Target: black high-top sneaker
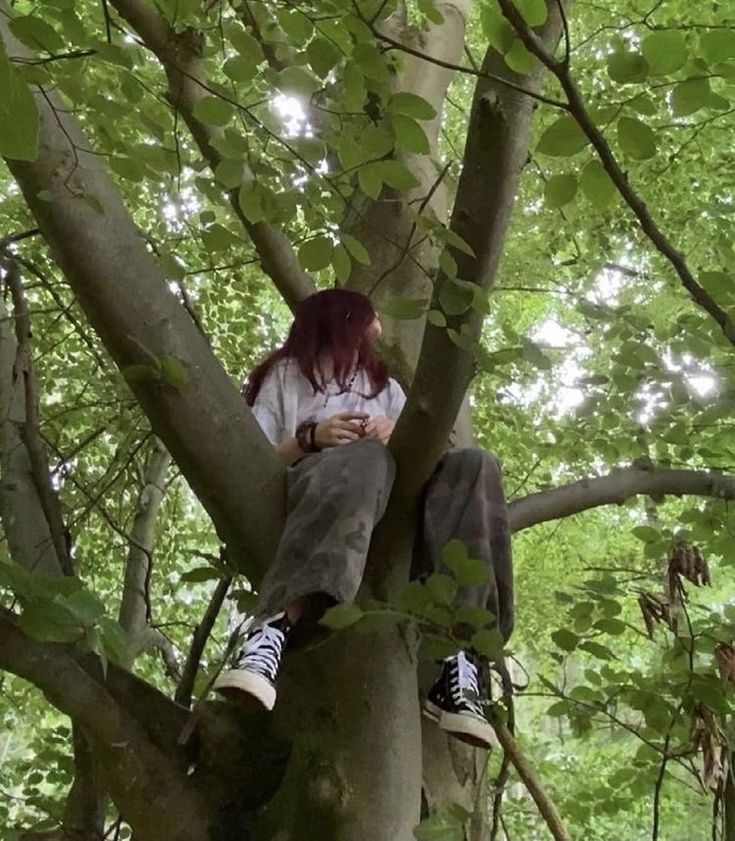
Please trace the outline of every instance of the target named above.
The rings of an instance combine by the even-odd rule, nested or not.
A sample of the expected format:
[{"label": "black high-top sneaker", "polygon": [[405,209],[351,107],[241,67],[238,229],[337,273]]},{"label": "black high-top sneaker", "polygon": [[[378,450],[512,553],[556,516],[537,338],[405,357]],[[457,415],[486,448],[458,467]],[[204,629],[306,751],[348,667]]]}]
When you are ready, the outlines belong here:
[{"label": "black high-top sneaker", "polygon": [[276,615],[261,621],[247,629],[244,644],[234,655],[232,668],[220,673],[213,686],[214,690],[229,698],[236,698],[241,692],[252,696],[268,710],[273,708],[276,698],[275,680],[279,669],[282,653],[291,630],[293,626],[284,611]]},{"label": "black high-top sneaker", "polygon": [[437,722],[442,730],[459,739],[476,747],[490,749],[499,745],[494,730],[484,715],[482,706],[479,702],[479,694],[477,666],[471,654],[461,651],[457,654],[445,659],[441,675],[431,688],[423,707],[424,715]]}]

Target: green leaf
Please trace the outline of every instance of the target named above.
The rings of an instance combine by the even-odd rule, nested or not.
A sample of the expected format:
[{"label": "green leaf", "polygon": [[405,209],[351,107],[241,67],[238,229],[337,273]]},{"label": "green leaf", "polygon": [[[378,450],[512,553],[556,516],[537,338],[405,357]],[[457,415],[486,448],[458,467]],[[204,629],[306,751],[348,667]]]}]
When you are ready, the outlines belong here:
[{"label": "green leaf", "polygon": [[546,204],[551,208],[560,208],[572,201],[577,193],[578,183],[576,176],[572,174],[559,174],[550,177],[544,187],[544,199]]},{"label": "green leaf", "polygon": [[430,150],[429,141],[422,127],[412,118],[399,114],[395,114],[391,119],[392,124],[395,134],[397,147],[409,152],[413,152],[419,154],[428,154]]},{"label": "green leaf", "polygon": [[70,612],[75,617],[83,624],[92,624],[105,614],[105,607],[101,600],[93,593],[88,590],[80,589],[75,592],[67,596],[57,598],[63,598],[63,604]]},{"label": "green leaf", "polygon": [[237,187],[242,183],[244,175],[244,166],[241,160],[229,158],[225,158],[218,163],[215,169],[215,176],[219,182],[227,189],[233,189]]},{"label": "green leaf", "polygon": [[616,187],[600,161],[596,158],[589,161],[583,169],[580,178],[580,185],[585,196],[595,207],[601,210],[605,209],[616,196]]},{"label": "green leaf", "polygon": [[643,41],[641,45],[641,51],[648,64],[651,76],[664,76],[672,74],[681,69],[689,58],[685,39],[682,33],[676,30],[663,30],[651,33]]},{"label": "green leaf", "polygon": [[511,70],[521,75],[527,75],[534,71],[539,65],[539,60],[528,50],[520,39],[516,38],[513,42],[510,48],[504,57],[506,63]]},{"label": "green leaf", "polygon": [[9,20],[8,26],[12,33],[24,44],[33,50],[41,50],[52,54],[63,51],[64,43],[61,37],[49,23],[33,14],[21,17],[16,17]]},{"label": "green leaf", "polygon": [[188,570],[181,574],[180,581],[190,583],[201,583],[213,580],[218,580],[222,577],[220,571],[211,566],[198,567]]},{"label": "green leaf", "polygon": [[25,605],[19,621],[19,627],[26,634],[34,639],[52,642],[72,642],[82,638],[83,632],[80,622],[67,607],[53,601],[44,599],[30,601]]},{"label": "green leaf", "polygon": [[420,581],[414,580],[401,590],[399,597],[399,601],[402,607],[412,613],[423,615],[432,602],[426,589]]},{"label": "green leaf", "polygon": [[498,630],[494,628],[490,629],[482,629],[474,633],[471,639],[471,646],[480,654],[492,661],[502,661],[504,654],[503,644],[502,639]]},{"label": "green leaf", "polygon": [[383,83],[387,83],[390,78],[388,68],[385,57],[374,44],[363,41],[357,44],[353,52],[353,59],[364,76],[376,82]]},{"label": "green leaf", "polygon": [[552,367],[552,361],[544,354],[539,345],[527,338],[523,338],[523,342],[522,357],[535,367],[541,370],[550,370]]},{"label": "green leaf", "polygon": [[661,537],[659,530],[651,526],[642,525],[631,529],[631,534],[643,542],[660,541]]},{"label": "green leaf", "polygon": [[127,156],[114,156],[109,159],[109,164],[111,169],[123,178],[136,182],[140,182],[146,176],[146,170],[144,165],[139,159]]},{"label": "green leaf", "polygon": [[551,638],[557,647],[567,652],[575,650],[580,640],[578,635],[567,629],[559,629],[551,634]]},{"label": "green leaf", "polygon": [[400,114],[418,120],[433,120],[436,116],[436,110],[427,100],[415,94],[406,92],[399,92],[392,95],[389,100],[387,108],[388,112],[392,114]]},{"label": "green leaf", "polygon": [[332,265],[338,283],[343,284],[350,278],[352,264],[350,257],[346,249],[343,245],[339,244],[334,248],[332,256]]},{"label": "green leaf", "polygon": [[38,148],[39,116],[35,99],[29,87],[7,58],[3,44],[0,38],[0,155],[14,160],[32,161],[36,159]]},{"label": "green leaf", "polygon": [[224,73],[232,80],[239,83],[248,83],[252,81],[258,73],[258,65],[251,58],[240,55],[229,57],[224,63],[223,68]]},{"label": "green leaf", "polygon": [[638,119],[629,117],[620,117],[617,124],[618,140],[623,151],[627,156],[635,160],[646,160],[656,155],[656,137],[650,127]]},{"label": "green leaf", "polygon": [[383,182],[377,169],[373,164],[362,167],[358,170],[358,183],[362,191],[368,196],[374,199],[379,197],[383,186]]},{"label": "green leaf", "polygon": [[622,620],[611,618],[606,618],[598,621],[594,624],[595,628],[605,633],[612,635],[618,635],[623,633],[626,629],[626,625]]},{"label": "green leaf", "polygon": [[503,56],[509,50],[516,36],[513,27],[503,16],[496,3],[484,3],[481,8],[481,26],[489,45]]},{"label": "green leaf", "polygon": [[260,42],[237,23],[232,22],[228,27],[226,31],[226,36],[232,46],[251,63],[256,65],[265,60],[265,57]]},{"label": "green leaf", "polygon": [[228,249],[235,242],[237,242],[237,237],[225,227],[218,223],[214,224],[203,230],[201,236],[206,249],[211,253],[214,253]]},{"label": "green leaf", "polygon": [[458,267],[456,262],[449,249],[445,248],[441,253],[439,259],[439,267],[446,277],[455,279],[458,272]]},{"label": "green leaf", "polygon": [[400,162],[396,160],[376,161],[372,166],[374,166],[379,176],[384,183],[393,188],[400,191],[408,190],[417,186],[418,182],[415,176]]},{"label": "green leaf", "polygon": [[444,564],[452,573],[460,587],[476,586],[485,583],[488,579],[488,572],[485,562],[468,556],[465,545],[460,541],[455,539],[449,541],[442,550],[442,560]]},{"label": "green leaf", "polygon": [[340,603],[328,609],[320,621],[321,624],[333,630],[339,630],[353,625],[361,619],[364,615],[362,609],[354,603]]},{"label": "green leaf", "polygon": [[0,585],[10,588],[17,595],[22,598],[45,598],[50,599],[58,595],[68,595],[80,589],[82,585],[78,579],[64,576],[48,575],[29,571],[14,563],[0,561]]},{"label": "green leaf", "polygon": [[422,317],[426,311],[429,302],[427,298],[415,299],[402,296],[394,296],[387,300],[382,308],[382,313],[393,319],[402,320],[409,320]]},{"label": "green leaf", "polygon": [[206,95],[196,102],[193,109],[193,116],[198,120],[207,125],[220,126],[226,125],[232,118],[234,112],[232,106],[219,97],[210,95]]},{"label": "green leaf", "polygon": [[350,234],[342,234],[341,241],[347,251],[354,260],[358,263],[365,266],[369,266],[371,262],[370,256],[368,252],[359,240]]},{"label": "green leaf", "polygon": [[321,87],[321,83],[307,70],[303,67],[297,66],[289,66],[278,73],[275,84],[281,91],[291,94],[297,94],[308,97],[315,93]]},{"label": "green leaf", "polygon": [[161,377],[162,381],[180,392],[190,382],[190,376],[187,369],[182,361],[176,357],[171,355],[159,355]]},{"label": "green leaf", "polygon": [[465,623],[479,628],[489,625],[494,624],[496,617],[488,609],[467,605],[455,608],[453,619],[455,623]]},{"label": "green leaf", "polygon": [[735,57],[735,28],[713,30],[703,33],[700,38],[700,44],[704,57],[710,65],[730,59]]},{"label": "green leaf", "polygon": [[323,37],[317,36],[307,45],[306,52],[309,63],[316,75],[321,78],[325,78],[341,59],[342,54],[336,45],[329,40]]},{"label": "green leaf", "polygon": [[440,289],[438,299],[443,311],[448,315],[460,315],[467,311],[473,304],[475,293],[475,285],[457,278],[451,277],[446,277]]},{"label": "green leaf", "polygon": [[673,114],[678,117],[691,115],[706,105],[707,100],[711,92],[708,79],[693,78],[684,81],[675,86],[672,92],[671,99]]},{"label": "green leaf", "polygon": [[564,115],[551,124],[543,133],[536,147],[536,151],[549,156],[560,157],[567,157],[577,153],[586,147],[589,141],[574,118],[570,115]]},{"label": "green leaf", "polygon": [[121,368],[121,374],[128,383],[156,382],[160,382],[161,378],[161,370],[149,364],[135,364]]},{"label": "green leaf", "polygon": [[458,234],[453,230],[443,225],[439,225],[432,230],[437,239],[441,240],[459,251],[472,257],[476,256],[474,251],[470,245]]},{"label": "green leaf", "polygon": [[528,26],[533,27],[541,26],[546,22],[548,15],[546,0],[516,0],[515,5]]},{"label": "green leaf", "polygon": [[114,620],[108,617],[104,616],[99,619],[98,625],[101,634],[104,650],[108,660],[120,664],[127,660],[128,652],[128,638],[123,628]]},{"label": "green leaf", "polygon": [[452,578],[442,573],[434,573],[426,579],[424,586],[430,599],[434,604],[447,605],[451,605],[457,593],[457,582]]},{"label": "green leaf", "polygon": [[238,197],[239,205],[244,215],[251,224],[255,224],[263,220],[265,216],[262,201],[263,196],[258,184],[254,181],[241,185]]},{"label": "green leaf", "polygon": [[649,70],[649,66],[647,60],[641,55],[631,52],[615,52],[610,55],[607,60],[607,67],[608,75],[615,81],[622,84],[631,83],[640,83],[645,81],[648,76]]},{"label": "green leaf", "polygon": [[298,257],[300,265],[307,271],[317,271],[327,267],[331,262],[334,245],[331,239],[325,236],[319,236],[311,239],[302,244],[298,252]]}]

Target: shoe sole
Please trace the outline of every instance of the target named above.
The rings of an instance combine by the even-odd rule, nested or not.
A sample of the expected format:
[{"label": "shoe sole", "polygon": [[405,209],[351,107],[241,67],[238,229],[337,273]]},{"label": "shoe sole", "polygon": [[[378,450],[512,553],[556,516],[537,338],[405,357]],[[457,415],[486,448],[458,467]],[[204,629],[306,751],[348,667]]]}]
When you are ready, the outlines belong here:
[{"label": "shoe sole", "polygon": [[493,728],[486,720],[464,715],[447,712],[427,699],[422,709],[423,714],[429,719],[437,723],[442,730],[461,741],[474,747],[490,750],[500,746]]},{"label": "shoe sole", "polygon": [[243,670],[228,670],[220,673],[214,684],[213,689],[229,699],[238,698],[239,693],[243,693],[254,698],[267,710],[273,710],[276,698],[276,690],[266,679],[254,673]]}]

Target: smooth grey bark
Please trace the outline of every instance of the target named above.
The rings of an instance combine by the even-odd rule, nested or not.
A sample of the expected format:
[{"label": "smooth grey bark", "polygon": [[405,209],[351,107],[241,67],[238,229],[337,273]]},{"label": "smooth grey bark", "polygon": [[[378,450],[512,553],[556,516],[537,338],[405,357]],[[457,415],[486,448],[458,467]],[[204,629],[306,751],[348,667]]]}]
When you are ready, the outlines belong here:
[{"label": "smooth grey bark", "polygon": [[602,505],[615,504],[620,505],[635,495],[646,495],[657,499],[666,495],[692,495],[716,498],[726,500],[735,498],[735,476],[718,472],[675,470],[652,466],[617,469],[606,476],[581,479],[568,485],[527,495],[521,499],[512,501],[509,506],[509,516],[512,531],[516,532],[545,521],[562,518]]},{"label": "smooth grey bark", "polygon": [[51,534],[35,485],[30,457],[21,434],[26,418],[23,382],[13,376],[18,348],[11,318],[4,303],[0,299],[0,514],[11,557],[27,569],[48,575],[61,575],[62,571],[55,551]]},{"label": "smooth grey bark", "polygon": [[148,628],[148,582],[151,569],[155,541],[156,521],[164,493],[164,482],[171,458],[161,441],[156,438],[145,467],[143,482],[131,531],[123,583],[123,591],[119,614],[119,623],[128,634],[129,644],[127,667],[131,667],[137,655],[145,647]]},{"label": "smooth grey bark", "polygon": [[360,838],[389,838],[393,841],[414,841],[413,830],[419,819],[422,766],[415,651],[416,640],[393,627],[378,629],[346,630],[336,634],[315,650],[290,654],[280,679],[278,704],[274,713],[276,732],[289,740],[293,750],[282,785],[258,822],[253,841],[349,841]]}]

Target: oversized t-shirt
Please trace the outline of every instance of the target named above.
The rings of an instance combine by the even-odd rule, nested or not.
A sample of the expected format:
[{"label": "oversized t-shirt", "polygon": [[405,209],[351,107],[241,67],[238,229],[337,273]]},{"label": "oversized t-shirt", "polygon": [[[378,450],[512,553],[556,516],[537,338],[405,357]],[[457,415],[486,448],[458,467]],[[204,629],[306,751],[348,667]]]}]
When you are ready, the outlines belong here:
[{"label": "oversized t-shirt", "polygon": [[326,393],[315,391],[312,385],[302,373],[295,359],[282,359],[270,369],[262,384],[252,409],[257,421],[271,442],[276,446],[294,437],[298,426],[305,421],[320,421],[342,412],[356,412],[365,413],[372,417],[383,415],[394,421],[398,418],[406,399],[403,390],[395,380],[390,377],[385,388],[373,398],[364,398],[364,394],[372,394],[373,388],[367,375],[363,369],[356,374],[349,390],[341,393],[337,382],[328,383]]}]

